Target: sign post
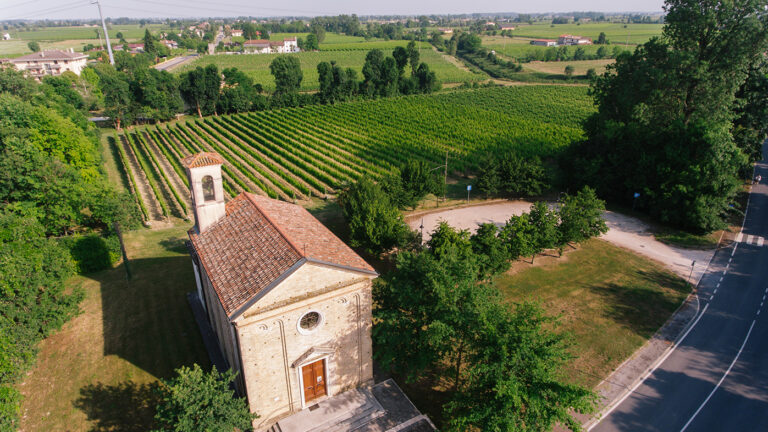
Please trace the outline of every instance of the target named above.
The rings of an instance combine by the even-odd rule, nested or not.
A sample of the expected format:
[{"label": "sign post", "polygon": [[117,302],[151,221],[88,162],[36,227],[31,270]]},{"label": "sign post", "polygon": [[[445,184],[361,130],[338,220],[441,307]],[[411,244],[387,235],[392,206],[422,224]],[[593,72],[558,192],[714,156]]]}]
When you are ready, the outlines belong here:
[{"label": "sign post", "polygon": [[472,186],[471,185],[467,185],[467,203],[471,202],[470,201],[470,192],[472,188]]},{"label": "sign post", "polygon": [[634,194],[632,210],[635,210],[637,198],[641,197],[640,196],[640,193],[636,192]]}]

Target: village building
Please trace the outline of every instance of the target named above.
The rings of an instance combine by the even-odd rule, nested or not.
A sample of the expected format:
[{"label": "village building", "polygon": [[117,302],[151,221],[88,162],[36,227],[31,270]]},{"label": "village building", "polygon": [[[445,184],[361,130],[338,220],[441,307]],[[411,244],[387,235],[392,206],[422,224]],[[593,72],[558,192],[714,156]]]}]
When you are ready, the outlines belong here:
[{"label": "village building", "polygon": [[178,44],[176,41],[163,39],[163,40],[158,41],[170,49],[174,49],[178,48]]},{"label": "village building", "polygon": [[243,32],[244,31],[235,29],[236,30],[231,30],[231,36],[234,37],[241,37],[243,36]]},{"label": "village building", "polygon": [[592,44],[592,39],[579,36],[569,35],[560,35],[557,41],[558,45],[587,45]]},{"label": "village building", "polygon": [[516,28],[515,26],[511,26],[507,25],[508,26],[501,26],[500,30],[501,29],[503,31],[508,31],[515,30]]},{"label": "village building", "polygon": [[144,44],[142,43],[128,43],[122,45],[122,50],[127,51],[132,54],[136,54],[143,53],[144,51]]},{"label": "village building", "polygon": [[46,76],[58,76],[67,71],[80,75],[81,71],[86,67],[88,56],[84,54],[75,52],[73,48],[67,51],[55,50],[47,50],[38,52],[15,58],[8,60],[19,70],[26,71],[31,76],[39,80]]},{"label": "village building", "polygon": [[8,33],[4,33],[3,36],[3,40],[11,40],[11,35]]},{"label": "village building", "polygon": [[[353,430],[345,424],[382,424],[381,432],[404,422],[403,431],[434,430],[429,419],[419,413],[391,380],[373,385],[372,344],[371,340],[372,314],[371,284],[377,274],[374,269],[301,206],[246,192],[225,203],[221,169],[224,160],[216,153],[200,153],[183,159],[191,188],[196,225],[189,231],[191,253],[201,318],[212,330],[227,367],[237,373],[235,388],[246,398],[251,411],[261,416],[253,422],[257,430],[307,431],[314,430]],[[393,397],[410,408],[405,410],[389,408]]]},{"label": "village building", "polygon": [[438,30],[443,34],[451,34],[453,33],[453,29],[449,28],[439,28]]},{"label": "village building", "polygon": [[259,54],[280,53],[290,53],[299,52],[299,50],[296,37],[292,38],[286,38],[281,41],[263,40],[248,40],[243,43],[243,51],[247,53]]},{"label": "village building", "polygon": [[531,46],[532,45],[539,46],[544,46],[549,47],[558,45],[558,41],[549,39],[535,39],[530,41]]}]

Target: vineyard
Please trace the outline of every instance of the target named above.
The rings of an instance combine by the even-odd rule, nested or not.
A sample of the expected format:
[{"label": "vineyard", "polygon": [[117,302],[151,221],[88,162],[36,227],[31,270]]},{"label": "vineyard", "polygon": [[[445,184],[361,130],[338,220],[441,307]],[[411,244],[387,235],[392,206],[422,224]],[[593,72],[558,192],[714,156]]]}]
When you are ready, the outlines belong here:
[{"label": "vineyard", "polygon": [[112,138],[130,186],[146,220],[163,220],[169,216],[189,217],[191,208],[187,181],[181,159],[197,152],[206,151],[219,153],[227,161],[223,167],[224,189],[230,197],[248,191],[288,201],[302,201],[333,195],[343,185],[364,175],[379,178],[410,159],[419,159],[440,165],[448,154],[449,171],[456,173],[471,173],[486,154],[513,150],[531,156],[549,157],[583,135],[581,123],[594,109],[585,87],[522,86],[451,92],[432,96],[414,96],[347,103],[327,106],[315,105],[308,107],[181,120],[176,122],[133,128]]}]

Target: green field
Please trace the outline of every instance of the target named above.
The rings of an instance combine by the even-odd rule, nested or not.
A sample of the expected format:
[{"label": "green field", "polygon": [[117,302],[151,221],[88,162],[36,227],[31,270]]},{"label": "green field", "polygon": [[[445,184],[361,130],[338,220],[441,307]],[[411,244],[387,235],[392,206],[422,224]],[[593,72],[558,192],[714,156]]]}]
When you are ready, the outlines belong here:
[{"label": "green field", "polygon": [[[514,150],[528,156],[552,157],[564,147],[583,137],[581,122],[595,110],[585,87],[545,86],[521,86],[455,91],[426,96],[411,96],[230,115],[195,118],[159,125],[135,128],[122,134],[116,142],[123,152],[121,169],[139,185],[147,183],[152,187],[140,189],[138,199],[149,209],[162,209],[163,215],[184,217],[184,170],[179,161],[184,157],[202,151],[219,153],[224,159],[224,188],[230,196],[249,191],[288,201],[327,197],[344,184],[365,175],[378,178],[410,160],[419,159],[439,165],[449,152],[449,172],[462,173],[474,171],[486,155]],[[134,154],[139,163],[126,163],[134,159]],[[145,214],[152,220],[151,211]]]},{"label": "green field", "polygon": [[629,24],[607,23],[563,24],[536,23],[532,25],[522,24],[512,31],[513,36],[556,39],[561,34],[571,34],[591,38],[596,40],[601,32],[605,33],[608,40],[613,44],[642,44],[652,37],[661,35],[663,24]]},{"label": "green field", "polygon": [[[560,47],[552,47],[534,46],[530,44],[531,39],[518,37],[513,38],[497,36],[486,36],[482,38],[482,46],[487,49],[492,50],[507,57],[516,58],[535,58],[539,56],[543,56],[548,50],[555,51]],[[610,56],[616,47],[618,47],[623,50],[634,50],[634,45],[626,45],[622,44],[613,44],[605,46]],[[585,45],[580,47],[584,50],[587,55],[595,55],[602,45]],[[569,46],[567,48],[572,56],[577,47]]]},{"label": "green field", "polygon": [[[345,68],[350,67],[357,71],[359,79],[362,80],[362,68],[365,62],[366,50],[351,50],[349,51],[333,51],[305,52],[293,54],[261,54],[204,56],[174,71],[178,73],[198,66],[206,66],[210,64],[216,64],[220,69],[232,67],[236,67],[251,76],[256,82],[261,84],[268,90],[274,90],[274,80],[269,70],[269,65],[277,55],[294,55],[300,59],[304,76],[301,90],[317,90],[319,85],[317,70],[317,65],[321,62],[335,61],[340,66]],[[426,45],[421,51],[421,61],[426,62],[435,73],[441,82],[454,82],[479,81],[489,78],[484,75],[476,74],[460,68]],[[391,55],[391,51],[387,50],[385,55]]]},{"label": "green field", "polygon": [[[102,34],[102,27],[88,27],[78,26],[76,27],[46,27],[38,29],[24,31],[16,30],[9,30],[12,39],[8,41],[0,41],[0,57],[15,57],[30,53],[27,43],[31,41],[38,41],[42,49],[64,49],[73,48],[80,51],[85,44],[99,45],[99,39],[96,34],[96,29]],[[168,27],[158,24],[141,27],[137,25],[113,25],[108,30],[113,44],[117,43],[116,33],[121,32],[126,40],[137,40],[143,37],[146,27],[155,32]]]}]

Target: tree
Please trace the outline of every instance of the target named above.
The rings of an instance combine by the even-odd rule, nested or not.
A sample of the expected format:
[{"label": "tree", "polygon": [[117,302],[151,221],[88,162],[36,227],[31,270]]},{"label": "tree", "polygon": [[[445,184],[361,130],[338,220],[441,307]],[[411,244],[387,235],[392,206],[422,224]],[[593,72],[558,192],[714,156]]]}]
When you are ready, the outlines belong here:
[{"label": "tree", "polygon": [[480,166],[476,179],[477,186],[480,192],[485,193],[487,199],[495,195],[501,190],[502,183],[499,160],[495,157],[488,155]]},{"label": "tree", "polygon": [[275,93],[282,94],[296,94],[300,88],[303,76],[299,59],[295,56],[278,56],[270,63],[270,73],[274,76],[276,88]]},{"label": "tree", "polygon": [[256,25],[252,23],[248,22],[241,23],[241,28],[243,32],[243,37],[247,40],[253,40],[258,38],[261,36],[259,31]]},{"label": "tree", "polygon": [[596,44],[603,45],[607,43],[606,35],[604,32],[600,32],[598,39],[596,42]]},{"label": "tree", "polygon": [[598,59],[600,59],[604,58],[608,55],[608,51],[606,47],[604,46],[600,46],[596,52],[596,55]]},{"label": "tree", "polygon": [[525,158],[515,153],[508,153],[501,158],[499,165],[500,173],[503,184],[503,190],[509,194],[520,196],[531,196],[540,194],[547,187],[546,174],[542,161],[537,157]]},{"label": "tree", "polygon": [[314,51],[319,50],[319,43],[316,35],[312,33],[311,33],[309,34],[308,34],[305,42],[304,43],[304,50],[309,51]]},{"label": "tree", "polygon": [[574,71],[574,67],[571,65],[567,65],[564,70],[564,73],[566,77],[566,79],[570,79],[573,75]]},{"label": "tree", "polygon": [[197,112],[199,117],[216,113],[216,107],[220,93],[221,79],[217,66],[212,64],[204,68],[198,67],[181,75],[179,88],[182,96],[189,106],[194,107]]},{"label": "tree", "polygon": [[415,75],[419,64],[420,55],[419,51],[416,47],[415,41],[411,40],[408,44],[406,48],[408,56],[412,71],[412,75]]},{"label": "tree", "polygon": [[[546,203],[539,201],[532,204],[529,214],[529,222],[533,228],[533,232],[534,238],[533,242],[537,251],[540,251],[553,248],[558,245],[559,236],[558,229],[558,214],[553,210],[549,209]],[[532,259],[532,264],[535,257],[535,253]]]},{"label": "tree", "polygon": [[560,198],[559,203],[560,207],[558,212],[560,220],[558,228],[559,234],[559,242],[564,245],[570,243],[580,243],[590,238],[604,234],[608,229],[602,215],[605,209],[605,203],[598,198],[594,190],[588,187],[585,187],[574,196],[565,194]]},{"label": "tree", "polygon": [[536,230],[530,220],[530,216],[527,212],[519,216],[512,216],[501,229],[500,236],[507,249],[511,259],[516,259],[520,257],[533,256],[541,250],[537,248]]},{"label": "tree", "polygon": [[566,371],[573,356],[569,350],[571,342],[563,333],[557,331],[557,320],[546,316],[539,306],[529,303],[515,304],[511,312],[501,305],[497,305],[486,315],[488,319],[476,329],[475,349],[468,352],[466,366],[462,374],[464,384],[451,398],[445,409],[449,431],[482,430],[494,430],[535,431],[550,430],[557,422],[570,430],[581,431],[581,421],[573,417],[574,413],[589,414],[597,408],[597,396],[587,388],[570,383]]},{"label": "tree", "polygon": [[105,74],[100,77],[100,81],[101,89],[104,95],[104,104],[105,114],[111,118],[117,130],[121,130],[121,125],[126,123],[130,124],[133,120],[134,114],[132,110],[132,102],[128,77],[124,72],[113,72]]},{"label": "tree", "polygon": [[495,224],[489,223],[483,223],[478,228],[476,232],[471,236],[470,241],[474,253],[477,257],[480,278],[483,278],[502,273],[509,269],[510,265],[508,251],[502,239],[499,235],[499,229]]},{"label": "tree", "polygon": [[409,60],[409,54],[407,50],[403,46],[399,46],[394,49],[393,53],[393,57],[395,58],[398,69],[400,72],[402,74]]},{"label": "tree", "polygon": [[733,133],[735,143],[748,158],[750,162],[759,161],[762,157],[762,144],[768,135],[768,93],[768,63],[761,62],[751,67],[747,79],[736,94],[737,99],[734,110],[735,115]]},{"label": "tree", "polygon": [[429,66],[425,63],[421,63],[418,68],[415,77],[418,83],[418,88],[421,93],[425,93],[427,94],[440,89],[440,84],[437,80],[435,72],[429,70]]},{"label": "tree", "polygon": [[363,177],[340,194],[339,200],[350,230],[350,244],[354,247],[361,247],[370,253],[376,254],[405,246],[413,238],[413,234],[404,221],[402,215],[379,186],[366,177]]},{"label": "tree", "polygon": [[590,82],[594,80],[597,76],[597,74],[594,68],[589,68],[586,73],[586,77]]},{"label": "tree", "polygon": [[158,44],[155,39],[151,34],[149,28],[145,29],[145,34],[143,38],[144,50],[145,53],[151,54],[155,57],[157,57],[158,51]]},{"label": "tree", "polygon": [[205,372],[195,363],[192,368],[184,366],[176,370],[177,376],[168,380],[163,380],[160,390],[160,401],[155,418],[160,427],[158,431],[195,432],[200,431],[223,432],[231,432],[235,430],[248,431],[252,430],[252,420],[257,417],[250,412],[245,399],[236,397],[228,385],[235,380],[235,374],[230,371],[219,373],[214,367],[209,374]]},{"label": "tree", "polygon": [[33,52],[39,52],[41,48],[40,47],[39,43],[35,41],[29,41],[27,45],[29,49]]},{"label": "tree", "polygon": [[314,25],[311,29],[311,34],[313,34],[317,39],[318,44],[323,42],[325,40],[326,32],[324,28],[322,26],[318,25]]}]

